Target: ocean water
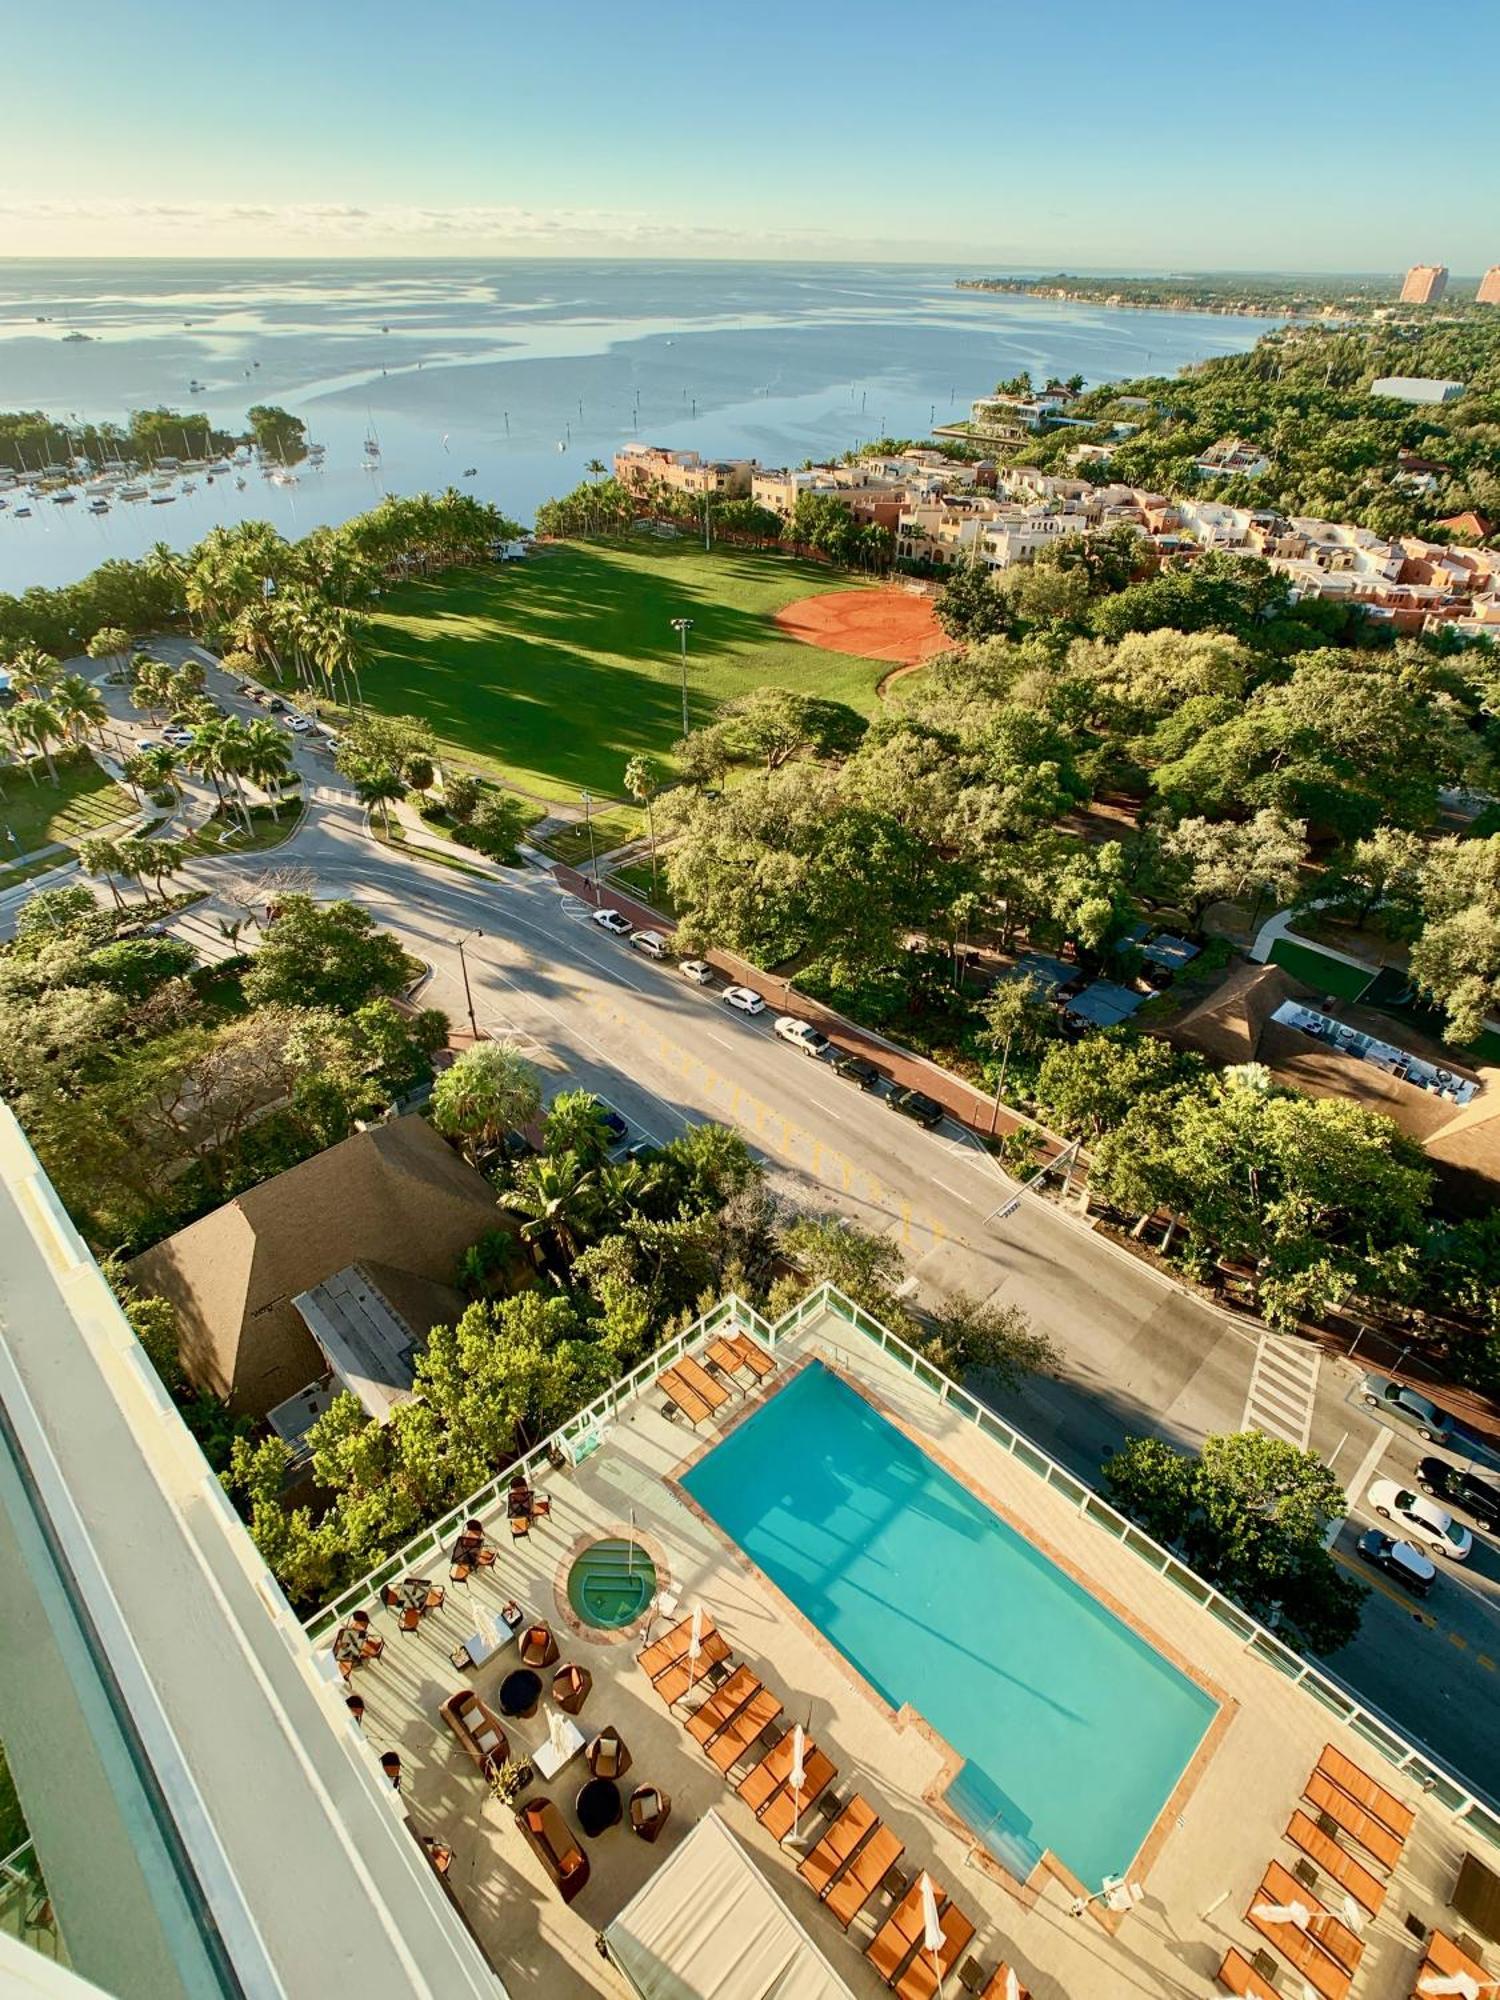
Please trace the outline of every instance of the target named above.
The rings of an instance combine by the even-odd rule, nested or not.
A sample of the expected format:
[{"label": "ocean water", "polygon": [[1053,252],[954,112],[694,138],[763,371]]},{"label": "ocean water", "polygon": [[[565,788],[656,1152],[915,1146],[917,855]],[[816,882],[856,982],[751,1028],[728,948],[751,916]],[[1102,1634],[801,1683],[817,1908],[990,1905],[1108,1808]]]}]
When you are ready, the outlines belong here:
[{"label": "ocean water", "polygon": [[[0,511],[0,591],[72,580],[109,555],[137,556],[158,539],[185,547],[215,523],[262,517],[293,536],[365,509],[383,494],[461,485],[528,523],[539,501],[567,489],[631,438],[780,465],[838,453],[879,435],[923,435],[1015,371],[1112,380],[1248,348],[1266,328],[1265,320],[1100,308],[957,290],[954,267],[546,260],[333,263],[59,262],[0,261],[0,406],[86,420],[123,419],[129,409],[164,406],[205,411],[217,425],[238,430],[252,401],[280,403],[302,416],[328,451],[322,471],[301,467],[297,486],[220,479],[160,506],[118,503],[105,516],[38,500],[28,521]],[[368,434],[380,443],[378,469],[361,469]]]},{"label": "ocean water", "polygon": [[[945,1797],[981,1839],[1022,1878],[1049,1849],[1093,1891],[1108,1873],[1125,1875],[1217,1711],[1212,1698],[961,1485],[828,1369],[815,1362],[707,1454],[683,1479],[689,1493],[894,1708],[907,1702],[967,1760]],[[772,1656],[762,1668],[793,1711],[800,1692],[782,1685]],[[873,1767],[859,1782],[879,1810],[880,1771]]]}]

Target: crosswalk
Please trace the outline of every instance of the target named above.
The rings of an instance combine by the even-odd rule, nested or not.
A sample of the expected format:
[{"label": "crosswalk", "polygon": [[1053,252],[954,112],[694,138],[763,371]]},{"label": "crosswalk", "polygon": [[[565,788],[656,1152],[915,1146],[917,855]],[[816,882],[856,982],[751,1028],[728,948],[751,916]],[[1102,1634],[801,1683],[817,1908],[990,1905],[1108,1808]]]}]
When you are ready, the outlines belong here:
[{"label": "crosswalk", "polygon": [[1258,1340],[1241,1428],[1258,1430],[1291,1443],[1304,1451],[1308,1447],[1319,1372],[1320,1352],[1315,1345],[1266,1331]]}]

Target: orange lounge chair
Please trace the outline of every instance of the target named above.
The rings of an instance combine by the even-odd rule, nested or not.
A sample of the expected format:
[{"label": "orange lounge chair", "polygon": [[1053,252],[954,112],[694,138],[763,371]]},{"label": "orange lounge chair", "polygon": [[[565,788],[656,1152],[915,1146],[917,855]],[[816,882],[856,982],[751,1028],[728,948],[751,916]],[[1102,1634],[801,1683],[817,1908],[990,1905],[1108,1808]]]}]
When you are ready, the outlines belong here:
[{"label": "orange lounge chair", "polygon": [[762,1824],[773,1839],[780,1843],[805,1819],[812,1805],[838,1774],[830,1759],[818,1747],[809,1745],[805,1754],[803,1784],[795,1793],[788,1779],[758,1814]]},{"label": "orange lounge chair", "polygon": [[727,1338],[726,1344],[736,1352],[742,1362],[759,1381],[775,1371],[776,1364],[750,1335],[738,1333]]},{"label": "orange lounge chair", "polygon": [[892,1867],[896,1866],[905,1851],[904,1842],[887,1826],[881,1823],[859,1849],[844,1871],[824,1896],[825,1905],[846,1931]]},{"label": "orange lounge chair", "polygon": [[653,1681],[653,1690],[669,1708],[695,1690],[702,1691],[711,1686],[709,1669],[731,1658],[731,1647],[717,1631],[706,1633],[701,1639],[699,1655],[695,1662],[685,1655]]},{"label": "orange lounge chair", "polygon": [[[1217,1982],[1227,1992],[1235,1995],[1246,1996],[1246,2000],[1283,2000],[1283,1996],[1256,1971],[1251,1963],[1237,1948],[1232,1947],[1227,1951],[1217,1975]],[[988,2000],[988,1993],[980,1999]]]},{"label": "orange lounge chair", "polygon": [[711,1342],[705,1351],[706,1359],[730,1377],[747,1366],[745,1359],[728,1340],[721,1337]]},{"label": "orange lounge chair", "polygon": [[[1010,1969],[1002,1960],[979,1995],[979,2000],[1009,2000],[1007,1989],[1007,1975]],[[1031,2000],[1030,1989],[1017,1979],[1017,2000]]]},{"label": "orange lounge chair", "polygon": [[862,1795],[855,1795],[837,1816],[822,1839],[800,1864],[798,1873],[821,1900],[861,1846],[881,1825],[878,1816]]},{"label": "orange lounge chair", "polygon": [[769,1690],[761,1686],[723,1730],[716,1734],[705,1747],[711,1762],[725,1775],[744,1757],[759,1734],[776,1721],[782,1711],[782,1702]]},{"label": "orange lounge chair", "polygon": [[1286,1837],[1307,1855],[1372,1916],[1378,1915],[1385,1897],[1385,1885],[1299,1809],[1293,1813],[1286,1830]]},{"label": "orange lounge chair", "polygon": [[758,1763],[751,1768],[736,1786],[737,1794],[757,1815],[785,1782],[791,1768],[793,1745],[793,1732],[789,1727],[779,1740]]},{"label": "orange lounge chair", "polygon": [[1402,1842],[1370,1814],[1357,1804],[1325,1774],[1315,1770],[1305,1787],[1304,1796],[1313,1806],[1370,1853],[1388,1871],[1394,1869],[1400,1857]]},{"label": "orange lounge chair", "polygon": [[918,1950],[897,1982],[895,1989],[899,2000],[930,2000],[937,1993],[941,1978],[945,1978],[960,1955],[975,1937],[975,1926],[955,1904],[949,1902],[941,1912],[942,1943],[935,1958],[921,1942],[920,1928]]},{"label": "orange lounge chair", "polygon": [[711,1411],[716,1412],[728,1403],[730,1394],[728,1388],[711,1374],[695,1356],[684,1355],[677,1365],[677,1371],[690,1387],[694,1388],[708,1405]]},{"label": "orange lounge chair", "polygon": [[[638,1663],[653,1681],[685,1655],[691,1639],[692,1620],[690,1616],[684,1618],[659,1639],[642,1650],[637,1656]],[[705,1612],[700,1622],[700,1637],[705,1638],[717,1629],[712,1614]]]},{"label": "orange lounge chair", "polygon": [[1342,1753],[1328,1744],[1318,1760],[1317,1771],[1330,1779],[1402,1842],[1410,1834],[1416,1819],[1415,1811],[1377,1783]]},{"label": "orange lounge chair", "polygon": [[664,1371],[658,1378],[658,1384],[677,1408],[683,1412],[694,1426],[712,1415],[712,1407],[686,1379],[677,1367]]},{"label": "orange lounge chair", "polygon": [[[921,1882],[920,1877],[912,1881],[903,1898],[891,1911],[866,1947],[865,1955],[886,1986],[894,1985],[906,1963],[923,1934]],[[947,1906],[946,1894],[938,1885],[933,1884],[940,1916]]]},{"label": "orange lounge chair", "polygon": [[706,1747],[713,1737],[731,1721],[740,1708],[761,1690],[762,1684],[752,1668],[742,1662],[718,1690],[686,1719],[686,1727],[695,1740]]},{"label": "orange lounge chair", "polygon": [[1293,1881],[1291,1894],[1279,1894],[1272,1885],[1269,1873],[1254,1896],[1247,1912],[1247,1921],[1263,1936],[1267,1938],[1325,2000],[1347,2000],[1352,1977],[1306,1933],[1290,1921],[1278,1921],[1257,1915],[1257,1909],[1263,1904],[1284,1904],[1295,1900],[1312,1909],[1315,1899]]},{"label": "orange lounge chair", "polygon": [[1363,1950],[1362,1942],[1353,1930],[1325,1908],[1313,1893],[1301,1886],[1292,1875],[1276,1861],[1268,1863],[1263,1885],[1270,1893],[1269,1900],[1284,1905],[1298,1900],[1312,1912],[1307,1933],[1341,1968],[1352,1975],[1357,1970]]},{"label": "orange lounge chair", "polygon": [[1426,1958],[1418,1978],[1431,1973],[1447,1976],[1463,1973],[1480,1983],[1481,1989],[1488,1983],[1493,1982],[1494,1974],[1489,1973],[1442,1932],[1434,1930],[1429,1937],[1426,1950]]}]

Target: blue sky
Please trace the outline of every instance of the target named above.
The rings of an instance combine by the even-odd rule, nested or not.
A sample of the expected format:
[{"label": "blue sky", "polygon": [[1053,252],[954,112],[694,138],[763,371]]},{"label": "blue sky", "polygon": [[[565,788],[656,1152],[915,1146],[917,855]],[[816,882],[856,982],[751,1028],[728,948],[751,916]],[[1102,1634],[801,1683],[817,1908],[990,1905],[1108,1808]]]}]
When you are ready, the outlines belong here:
[{"label": "blue sky", "polygon": [[1468,274],[1500,260],[1500,134],[1491,69],[1495,4],[1453,0],[1433,22],[1394,0],[1261,0],[1254,8],[1187,0],[953,0],[944,8],[887,0],[645,0],[256,0],[247,8],[189,0],[13,0],[0,10],[12,113],[30,125],[0,186],[0,254],[857,256],[1059,267],[1386,270],[1429,259]]}]

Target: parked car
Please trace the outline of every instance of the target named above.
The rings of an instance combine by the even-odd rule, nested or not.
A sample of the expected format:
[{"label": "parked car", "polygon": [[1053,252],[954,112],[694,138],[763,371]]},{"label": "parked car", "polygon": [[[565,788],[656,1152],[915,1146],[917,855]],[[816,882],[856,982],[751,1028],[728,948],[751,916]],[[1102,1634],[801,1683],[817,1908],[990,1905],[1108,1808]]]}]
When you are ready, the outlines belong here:
[{"label": "parked car", "polygon": [[726,1004],[736,1010],[752,1016],[757,1015],[764,1011],[765,1003],[760,995],[747,987],[736,985],[732,985],[725,988],[721,997]]},{"label": "parked car", "polygon": [[1366,1561],[1416,1596],[1427,1597],[1436,1576],[1435,1565],[1410,1543],[1373,1529],[1359,1537],[1357,1552]]},{"label": "parked car", "polygon": [[615,936],[629,936],[633,928],[629,920],[618,911],[612,908],[602,908],[592,913],[591,920],[595,925]]},{"label": "parked car", "polygon": [[669,947],[666,939],[658,931],[647,929],[638,929],[631,932],[629,940],[632,947],[652,959],[659,961],[664,960],[669,954]]},{"label": "parked car", "polygon": [[836,1049],[832,1057],[832,1066],[836,1073],[866,1092],[875,1089],[881,1077],[882,1072],[872,1063],[851,1051]]},{"label": "parked car", "polygon": [[781,1016],[774,1021],[774,1032],[779,1037],[813,1057],[821,1057],[829,1046],[828,1039],[812,1024],[791,1016]]},{"label": "parked car", "polygon": [[236,691],[239,695],[253,699],[259,699],[263,692],[252,683],[245,681],[237,684]]},{"label": "parked car", "polygon": [[149,737],[138,738],[136,748],[138,753],[144,754],[155,750],[161,746],[159,740]]},{"label": "parked car", "polygon": [[182,749],[190,747],[194,741],[195,733],[191,728],[184,726],[174,726],[163,729],[162,741],[173,748]]},{"label": "parked car", "polygon": [[308,733],[313,729],[313,724],[307,716],[291,713],[286,716],[286,725],[291,731],[300,735]]},{"label": "parked car", "polygon": [[1500,1487],[1436,1457],[1423,1457],[1417,1467],[1417,1482],[1422,1491],[1450,1504],[1462,1507],[1479,1521],[1481,1525],[1493,1531],[1500,1531]]},{"label": "parked car", "polygon": [[1363,1378],[1362,1393],[1365,1403],[1387,1417],[1413,1426],[1424,1439],[1440,1444],[1447,1443],[1453,1421],[1428,1399],[1415,1390],[1381,1375],[1371,1374]]},{"label": "parked car", "polygon": [[1407,1529],[1412,1540],[1424,1543],[1431,1552],[1456,1560],[1465,1560],[1472,1550],[1472,1535],[1469,1529],[1455,1522],[1452,1516],[1432,1499],[1404,1487],[1396,1480],[1378,1479],[1370,1483],[1365,1496],[1369,1504],[1382,1519],[1399,1521]]},{"label": "parked car", "polygon": [[628,1138],[629,1128],[626,1119],[611,1106],[597,1099],[598,1108],[601,1124],[606,1135],[608,1146],[612,1149],[619,1146]]},{"label": "parked car", "polygon": [[932,1129],[939,1125],[945,1115],[944,1107],[936,1100],[913,1089],[898,1089],[892,1091],[885,1100],[889,1107],[914,1120],[928,1129]]},{"label": "parked car", "polygon": [[707,986],[711,984],[713,976],[711,967],[700,959],[688,959],[680,962],[678,969],[681,975],[696,985]]},{"label": "parked car", "polygon": [[287,704],[279,697],[271,696],[265,704],[270,712],[279,714],[287,712]]}]

